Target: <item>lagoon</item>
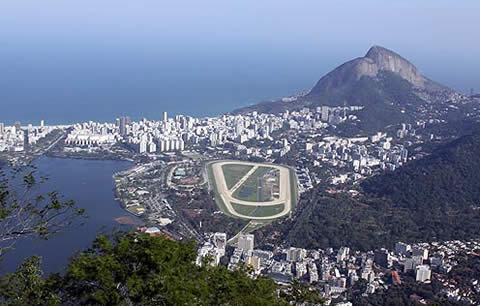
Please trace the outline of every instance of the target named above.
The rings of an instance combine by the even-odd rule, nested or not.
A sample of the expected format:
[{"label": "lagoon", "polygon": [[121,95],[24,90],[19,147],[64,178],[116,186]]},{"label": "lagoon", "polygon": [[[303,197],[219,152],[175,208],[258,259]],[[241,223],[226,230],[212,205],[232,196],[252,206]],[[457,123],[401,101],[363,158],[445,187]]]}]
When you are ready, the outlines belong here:
[{"label": "lagoon", "polygon": [[114,199],[114,184],[112,176],[115,172],[122,171],[131,167],[133,163],[122,161],[106,161],[52,158],[43,156],[35,160],[34,164],[39,175],[47,175],[50,179],[40,187],[40,192],[58,191],[67,200],[74,200],[77,206],[86,210],[88,216],[84,225],[67,228],[62,232],[47,241],[35,239],[22,239],[15,245],[16,249],[6,253],[0,263],[0,274],[14,271],[23,260],[33,255],[41,255],[43,260],[42,267],[46,273],[53,272],[61,272],[74,252],[88,248],[99,233],[110,233],[117,229],[129,230],[133,227],[117,223],[114,219],[124,216],[130,216],[137,219],[121,208],[120,203]]}]

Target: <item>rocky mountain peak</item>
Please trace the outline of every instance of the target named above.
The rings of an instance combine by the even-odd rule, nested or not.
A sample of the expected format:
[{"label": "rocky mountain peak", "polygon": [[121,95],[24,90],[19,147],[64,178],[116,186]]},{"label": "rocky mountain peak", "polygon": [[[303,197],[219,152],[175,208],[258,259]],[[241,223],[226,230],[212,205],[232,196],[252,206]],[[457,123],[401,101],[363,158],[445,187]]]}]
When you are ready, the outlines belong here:
[{"label": "rocky mountain peak", "polygon": [[341,91],[355,83],[363,77],[377,78],[381,72],[388,72],[404,79],[417,88],[425,89],[433,91],[444,90],[446,88],[429,80],[423,76],[413,64],[398,54],[390,50],[380,46],[375,45],[369,49],[365,56],[351,60],[338,67],[320,79],[311,92],[313,95],[327,91],[337,90]]},{"label": "rocky mountain peak", "polygon": [[379,46],[372,46],[368,51],[364,58],[372,59],[377,67],[378,71],[387,71],[392,72],[407,80],[415,86],[420,87],[424,87],[425,83],[425,79],[417,69],[414,65],[407,60],[396,53],[383,47]]}]

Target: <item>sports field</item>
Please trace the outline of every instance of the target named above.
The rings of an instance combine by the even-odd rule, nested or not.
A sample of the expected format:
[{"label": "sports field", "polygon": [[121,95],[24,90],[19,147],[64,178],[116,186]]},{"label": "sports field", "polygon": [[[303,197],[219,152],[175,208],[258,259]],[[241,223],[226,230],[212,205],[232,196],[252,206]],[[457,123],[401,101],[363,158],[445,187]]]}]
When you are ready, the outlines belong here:
[{"label": "sports field", "polygon": [[232,206],[236,212],[251,217],[257,217],[271,216],[279,213],[283,211],[285,205],[283,204],[264,206],[254,206],[232,203]]},{"label": "sports field", "polygon": [[244,176],[248,173],[248,171],[254,166],[244,165],[237,165],[227,164],[222,166],[222,170],[224,173],[225,181],[226,179],[227,188],[230,189]]},{"label": "sports field", "polygon": [[290,213],[297,200],[296,195],[297,190],[296,177],[294,171],[284,166],[273,164],[268,164],[238,161],[217,161],[209,164],[207,170],[210,182],[210,187],[214,190],[217,203],[221,210],[229,215],[250,220],[270,220],[285,216]]}]

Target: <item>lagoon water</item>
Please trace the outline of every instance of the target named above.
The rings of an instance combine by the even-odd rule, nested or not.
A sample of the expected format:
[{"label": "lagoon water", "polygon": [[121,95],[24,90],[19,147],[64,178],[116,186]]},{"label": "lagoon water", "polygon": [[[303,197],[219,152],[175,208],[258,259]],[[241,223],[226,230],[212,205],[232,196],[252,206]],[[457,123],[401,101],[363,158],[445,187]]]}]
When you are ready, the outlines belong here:
[{"label": "lagoon water", "polygon": [[40,175],[48,175],[49,179],[41,188],[41,192],[57,191],[63,195],[65,199],[75,200],[77,206],[86,209],[88,216],[83,226],[68,228],[48,241],[25,239],[18,242],[15,250],[6,253],[0,265],[0,274],[13,271],[26,258],[33,255],[40,255],[43,259],[42,267],[45,272],[61,272],[66,265],[69,257],[73,255],[75,251],[88,248],[95,237],[101,233],[109,233],[116,229],[130,229],[130,226],[118,224],[114,219],[123,216],[132,216],[121,208],[119,204],[114,198],[114,186],[112,174],[129,168],[133,164],[122,161],[107,161],[81,160],[41,157],[34,162]]}]

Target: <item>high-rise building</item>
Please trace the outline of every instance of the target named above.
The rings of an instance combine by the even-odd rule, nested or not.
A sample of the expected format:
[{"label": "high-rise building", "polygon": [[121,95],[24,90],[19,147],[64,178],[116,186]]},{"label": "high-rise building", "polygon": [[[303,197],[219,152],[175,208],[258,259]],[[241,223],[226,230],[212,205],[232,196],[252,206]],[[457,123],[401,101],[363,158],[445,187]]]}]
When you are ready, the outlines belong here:
[{"label": "high-rise building", "polygon": [[40,127],[42,127],[43,129],[44,125],[44,120],[41,120],[40,123]]},{"label": "high-rise building", "polygon": [[252,234],[240,234],[238,240],[238,248],[243,250],[244,252],[253,251],[254,245],[254,235]]},{"label": "high-rise building", "polygon": [[321,120],[325,122],[327,122],[329,119],[329,107],[327,106],[321,106]]},{"label": "high-rise building", "polygon": [[168,120],[167,112],[163,112],[163,122],[167,122]]},{"label": "high-rise building", "polygon": [[215,232],[213,242],[216,247],[220,249],[226,249],[227,237],[226,233]]},{"label": "high-rise building", "polygon": [[29,129],[26,129],[22,132],[24,132],[24,151],[27,152],[30,150],[29,132]]},{"label": "high-rise building", "polygon": [[337,255],[337,263],[340,263],[346,259],[349,253],[350,249],[347,247],[341,247],[338,252]]},{"label": "high-rise building", "polygon": [[244,129],[244,123],[242,121],[238,121],[236,124],[235,131],[236,135],[241,135]]},{"label": "high-rise building", "polygon": [[157,151],[157,147],[155,143],[153,142],[149,142],[148,145],[148,151],[149,153],[153,153]]},{"label": "high-rise building", "polygon": [[0,135],[4,133],[4,123],[0,123]]},{"label": "high-rise building", "polygon": [[138,152],[141,153],[145,153],[147,150],[147,141],[143,140],[141,140],[138,145],[139,147]]},{"label": "high-rise building", "polygon": [[21,130],[21,123],[18,121],[17,120],[14,124],[15,128],[17,132]]},{"label": "high-rise building", "polygon": [[428,249],[416,246],[415,245],[412,249],[412,256],[422,256],[424,260],[427,260],[428,258]]},{"label": "high-rise building", "polygon": [[121,136],[125,136],[127,133],[127,118],[129,117],[121,117],[119,122],[119,126],[120,134]]},{"label": "high-rise building", "polygon": [[431,271],[429,266],[427,265],[420,265],[416,267],[416,281],[421,282],[425,282],[430,281],[431,277]]},{"label": "high-rise building", "polygon": [[376,250],[374,253],[374,262],[378,265],[382,267],[387,268],[391,266],[391,261],[390,256],[387,250],[383,248],[379,250]]},{"label": "high-rise building", "polygon": [[290,248],[287,252],[287,256],[286,260],[290,262],[294,262],[303,261],[303,260],[306,256],[306,251],[305,249],[290,247]]},{"label": "high-rise building", "polygon": [[401,242],[397,242],[395,245],[395,253],[404,255],[408,255],[411,249],[411,246],[408,244]]}]

